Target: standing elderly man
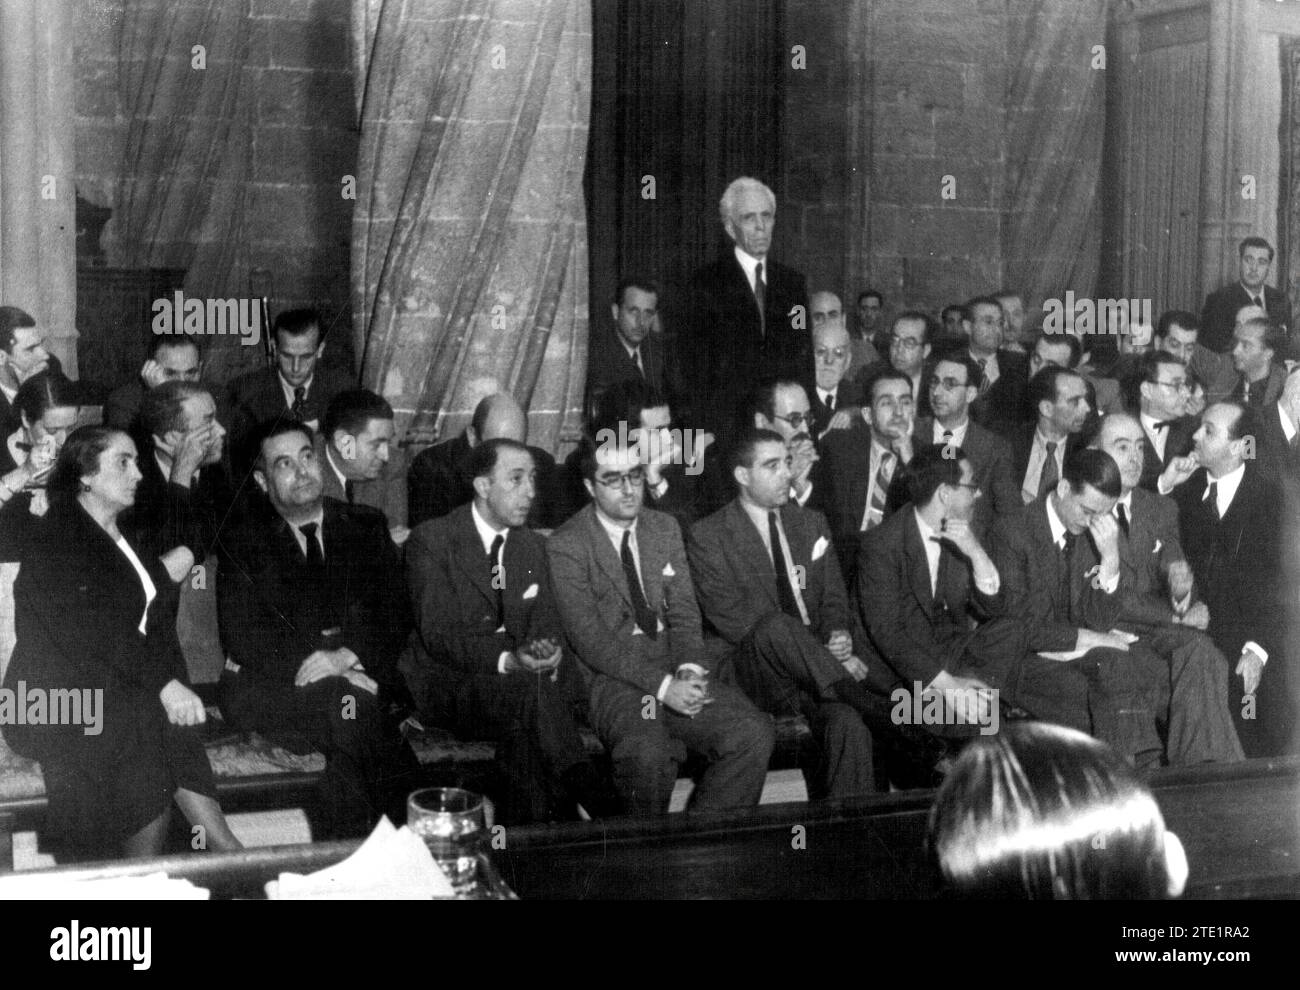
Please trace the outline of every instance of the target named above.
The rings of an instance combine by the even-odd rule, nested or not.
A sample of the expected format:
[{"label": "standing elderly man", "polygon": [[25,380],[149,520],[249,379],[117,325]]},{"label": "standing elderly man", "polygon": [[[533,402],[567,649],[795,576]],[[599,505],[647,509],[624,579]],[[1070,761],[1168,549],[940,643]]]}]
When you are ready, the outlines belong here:
[{"label": "standing elderly man", "polygon": [[718,435],[728,435],[736,420],[738,404],[764,374],[785,374],[804,381],[812,367],[807,318],[808,302],[805,276],[793,269],[772,261],[768,256],[775,225],[776,199],[771,189],[754,178],[742,177],[729,184],[720,201],[721,220],[734,249],[695,273],[690,282],[692,331],[683,347],[683,365],[691,370],[693,393],[701,398],[704,426]]}]

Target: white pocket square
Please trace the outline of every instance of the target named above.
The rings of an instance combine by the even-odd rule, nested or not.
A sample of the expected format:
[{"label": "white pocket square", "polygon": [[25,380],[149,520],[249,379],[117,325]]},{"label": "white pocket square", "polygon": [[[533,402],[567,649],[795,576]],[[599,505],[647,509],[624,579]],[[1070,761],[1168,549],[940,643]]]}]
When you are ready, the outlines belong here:
[{"label": "white pocket square", "polygon": [[533,582],[526,590],[522,596],[522,600],[528,600],[534,598],[538,595],[539,589],[539,585]]},{"label": "white pocket square", "polygon": [[670,578],[675,576],[675,571],[670,562],[665,565],[662,573],[664,578]]},{"label": "white pocket square", "polygon": [[827,539],[823,537],[819,537],[814,545],[811,558],[813,562],[818,560],[825,555],[829,545]]},{"label": "white pocket square", "polygon": [[1153,553],[1157,553],[1161,550],[1163,545],[1161,540],[1157,539],[1154,546]]}]

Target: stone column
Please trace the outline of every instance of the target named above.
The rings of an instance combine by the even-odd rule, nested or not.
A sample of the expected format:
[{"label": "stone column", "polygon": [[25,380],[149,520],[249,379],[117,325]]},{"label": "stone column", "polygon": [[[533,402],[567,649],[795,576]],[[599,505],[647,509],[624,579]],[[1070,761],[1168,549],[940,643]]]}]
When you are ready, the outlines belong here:
[{"label": "stone column", "polygon": [[1250,218],[1241,197],[1241,170],[1237,161],[1235,124],[1238,120],[1242,93],[1244,31],[1241,0],[1212,0],[1208,47],[1207,93],[1202,170],[1200,256],[1201,296],[1211,292],[1236,274],[1236,244],[1250,233]]},{"label": "stone column", "polygon": [[5,0],[0,5],[0,303],[18,306],[30,312],[47,334],[47,348],[61,360],[66,373],[76,378],[76,309],[73,48],[71,0]]}]

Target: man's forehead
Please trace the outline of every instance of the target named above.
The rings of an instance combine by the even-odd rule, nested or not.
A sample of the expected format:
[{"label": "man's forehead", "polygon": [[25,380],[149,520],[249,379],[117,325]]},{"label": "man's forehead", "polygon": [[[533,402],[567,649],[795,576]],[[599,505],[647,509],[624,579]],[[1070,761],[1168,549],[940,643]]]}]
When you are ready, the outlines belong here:
[{"label": "man's forehead", "polygon": [[293,431],[267,438],[263,443],[263,455],[269,461],[285,456],[296,456],[313,449],[306,435],[297,431]]},{"label": "man's forehead", "polygon": [[395,429],[394,422],[391,418],[381,417],[373,417],[366,421],[364,429],[360,432],[371,437],[378,437],[383,438],[393,436]]},{"label": "man's forehead", "polygon": [[910,317],[896,321],[893,330],[895,334],[899,336],[918,337],[924,334],[925,325],[923,320]]},{"label": "man's forehead", "polygon": [[215,412],[215,401],[210,394],[205,391],[191,395],[182,401],[182,405],[188,415],[204,415]]},{"label": "man's forehead", "polygon": [[1132,443],[1141,442],[1143,435],[1141,427],[1135,422],[1126,418],[1121,421],[1110,423],[1103,421],[1102,436],[1102,448],[1123,442],[1128,442]]},{"label": "man's forehead", "polygon": [[976,320],[987,318],[991,318],[995,319],[1001,315],[1001,309],[998,305],[987,303],[979,303],[974,306],[972,312],[973,318]]},{"label": "man's forehead", "polygon": [[157,351],[156,360],[165,367],[174,368],[191,367],[198,364],[198,349],[192,341],[183,341],[161,346]]},{"label": "man's forehead", "polygon": [[1265,248],[1253,246],[1245,248],[1241,256],[1246,259],[1258,259],[1267,260],[1269,256],[1269,251]]},{"label": "man's forehead", "polygon": [[784,443],[772,440],[759,441],[755,448],[755,464],[765,463],[774,459],[784,461],[787,456],[787,449]]},{"label": "man's forehead", "polygon": [[777,387],[775,398],[775,404],[778,410],[791,411],[801,409],[806,411],[809,407],[809,401],[803,387],[795,384]]},{"label": "man's forehead", "polygon": [[31,346],[42,341],[45,336],[43,329],[38,326],[34,327],[19,327],[14,329],[13,334],[15,342],[18,346]]},{"label": "man's forehead", "polygon": [[1072,399],[1084,396],[1086,392],[1086,384],[1082,379],[1071,375],[1061,375],[1057,380],[1058,395],[1063,399]]},{"label": "man's forehead", "polygon": [[276,334],[276,341],[277,349],[285,353],[305,355],[315,351],[318,347],[320,342],[320,333],[319,328],[314,327],[301,334],[292,335],[281,332]]},{"label": "man's forehead", "polygon": [[842,325],[835,323],[833,324],[825,324],[815,329],[813,334],[814,346],[820,346],[832,348],[845,347],[850,343],[847,331]]},{"label": "man's forehead", "polygon": [[735,197],[733,216],[743,216],[754,213],[769,213],[773,212],[773,207],[767,196],[762,191],[755,189],[747,189],[742,191]]},{"label": "man's forehead", "polygon": [[890,378],[879,382],[874,386],[872,399],[873,403],[886,398],[897,399],[911,394],[911,389],[908,384],[898,379]]},{"label": "man's forehead", "polygon": [[964,382],[967,376],[967,369],[964,363],[946,359],[942,359],[935,365],[935,370],[936,378],[952,377],[957,378]]},{"label": "man's forehead", "polygon": [[[530,470],[533,466],[533,457],[529,451],[510,448],[499,450],[496,467],[499,472],[510,472],[521,469]],[[388,419],[383,422],[392,423]]]},{"label": "man's forehead", "polygon": [[[615,472],[625,470],[639,464],[638,452],[634,448],[614,445],[598,447],[596,454],[596,463],[599,471],[608,471]],[[527,464],[531,466],[532,459],[530,455],[514,451],[517,457],[527,457]]]}]

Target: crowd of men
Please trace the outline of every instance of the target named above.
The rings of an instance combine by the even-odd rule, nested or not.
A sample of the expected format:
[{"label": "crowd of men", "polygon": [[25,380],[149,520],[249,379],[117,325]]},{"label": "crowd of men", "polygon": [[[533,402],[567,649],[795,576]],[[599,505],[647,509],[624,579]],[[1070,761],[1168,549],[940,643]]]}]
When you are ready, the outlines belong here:
[{"label": "crowd of men", "polygon": [[[1242,242],[1240,282],[1210,296],[1203,315],[1167,311],[1154,327],[1113,325],[1114,354],[1088,333],[1031,331],[1020,295],[1005,290],[931,313],[908,308],[891,316],[879,291],[861,292],[851,319],[833,291],[809,292],[802,274],[769,258],[777,204],[769,188],[740,178],[722,195],[721,222],[734,247],[693,279],[672,336],[660,327],[661,287],[629,276],[590,335],[585,437],[565,462],[528,443],[526,412],[506,393],[484,397],[465,432],[405,461],[388,402],[321,363],[326,344],[320,316],[306,309],[282,313],[274,325],[275,363],[219,388],[205,382],[196,338],[156,336],[139,380],[109,398],[104,418],[135,437],[144,474],[132,531],[159,549],[183,543],[217,571],[222,713],[237,728],[304,737],[328,757],[320,810],[325,834],[363,831],[415,766],[399,727],[420,724],[498,743],[500,818],[515,822],[665,812],[681,773],[695,777],[692,809],[756,804],[775,744],[775,717],[804,716],[812,734],[802,762],[813,798],[936,784],[962,742],[1006,719],[1046,719],[1104,739],[1141,769],[1296,752],[1297,675],[1289,619],[1298,598],[1289,547],[1300,474],[1300,375],[1290,366],[1289,301],[1265,284],[1273,249],[1255,237]],[[7,415],[19,383],[49,364],[35,320],[10,306],[0,310],[0,415]],[[899,691],[942,712],[939,719],[900,718]],[[601,739],[603,757],[583,741],[588,726]]]}]

